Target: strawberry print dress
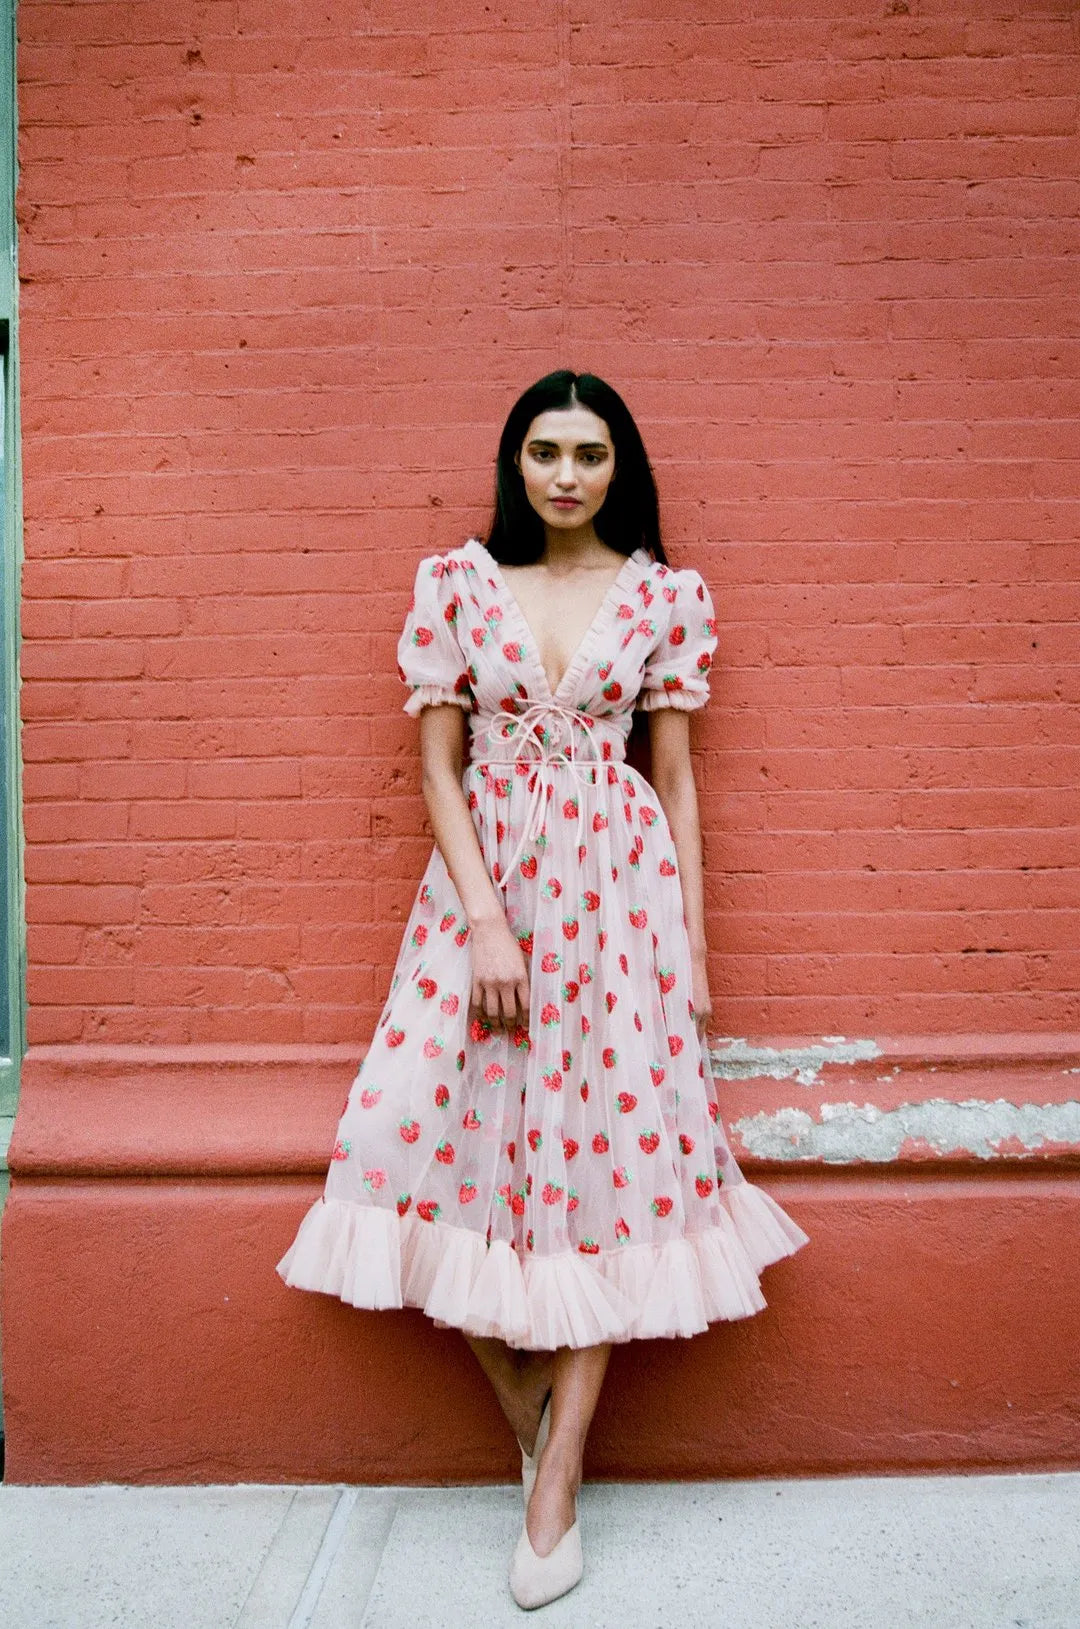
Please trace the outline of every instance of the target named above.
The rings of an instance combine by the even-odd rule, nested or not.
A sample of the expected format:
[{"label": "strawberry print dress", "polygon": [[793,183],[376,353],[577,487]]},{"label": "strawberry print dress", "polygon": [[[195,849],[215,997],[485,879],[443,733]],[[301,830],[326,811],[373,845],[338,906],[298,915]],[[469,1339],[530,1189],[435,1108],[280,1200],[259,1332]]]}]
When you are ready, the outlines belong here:
[{"label": "strawberry print dress", "polygon": [[470,743],[463,785],[485,859],[530,967],[530,1021],[510,1036],[468,1016],[471,976],[469,928],[440,852],[432,855],[408,920],[388,999],[338,1126],[324,1192],[309,1210],[278,1270],[286,1283],[369,1309],[417,1306],[438,1323],[534,1350],[698,1333],[714,1320],[743,1318],[763,1308],[759,1271],[805,1244],[806,1236],[767,1193],[745,1181],[730,1152],[691,1002],[691,964],[674,843],[655,791],[623,758],[633,709],[702,707],[716,634],[710,597],[698,573],[659,565],[642,549],[626,559],[558,687],[552,692],[530,630],[496,562],[479,541],[422,562],[398,653],[409,713],[448,702],[468,712]]}]

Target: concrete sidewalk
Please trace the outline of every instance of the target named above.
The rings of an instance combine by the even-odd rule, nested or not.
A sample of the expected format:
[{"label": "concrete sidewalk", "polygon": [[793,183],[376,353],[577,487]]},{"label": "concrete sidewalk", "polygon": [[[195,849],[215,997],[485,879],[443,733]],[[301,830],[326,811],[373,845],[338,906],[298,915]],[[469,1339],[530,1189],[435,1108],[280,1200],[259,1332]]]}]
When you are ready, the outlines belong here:
[{"label": "concrete sidewalk", "polygon": [[542,1624],[548,1629],[893,1629],[1075,1629],[1080,1625],[1080,1473],[647,1485],[589,1484],[580,1501],[587,1573],[578,1590],[532,1617],[517,1611],[506,1589],[506,1566],[522,1520],[519,1487],[429,1489],[249,1486],[198,1488],[0,1488],[0,1623],[7,1629],[462,1629]]}]

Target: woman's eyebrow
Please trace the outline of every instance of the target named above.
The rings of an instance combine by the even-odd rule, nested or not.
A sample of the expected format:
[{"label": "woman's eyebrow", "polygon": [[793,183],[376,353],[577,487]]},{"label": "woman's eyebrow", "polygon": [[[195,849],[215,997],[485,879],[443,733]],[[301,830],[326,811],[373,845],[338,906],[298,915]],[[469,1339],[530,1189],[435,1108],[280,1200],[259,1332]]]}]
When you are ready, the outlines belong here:
[{"label": "woman's eyebrow", "polygon": [[[607,443],[594,441],[574,444],[577,451],[596,450],[608,451]],[[548,447],[557,449],[560,444],[555,441],[542,438],[532,438],[529,443],[529,447]]]}]

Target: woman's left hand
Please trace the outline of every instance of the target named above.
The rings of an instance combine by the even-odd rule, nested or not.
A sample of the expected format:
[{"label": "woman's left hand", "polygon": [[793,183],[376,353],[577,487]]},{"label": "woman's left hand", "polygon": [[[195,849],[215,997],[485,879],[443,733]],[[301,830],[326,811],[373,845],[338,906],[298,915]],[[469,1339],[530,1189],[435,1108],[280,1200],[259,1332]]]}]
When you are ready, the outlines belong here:
[{"label": "woman's left hand", "polygon": [[692,999],[697,1029],[700,1036],[704,1037],[712,1017],[712,1005],[709,991],[706,960],[705,953],[699,953],[692,956]]}]

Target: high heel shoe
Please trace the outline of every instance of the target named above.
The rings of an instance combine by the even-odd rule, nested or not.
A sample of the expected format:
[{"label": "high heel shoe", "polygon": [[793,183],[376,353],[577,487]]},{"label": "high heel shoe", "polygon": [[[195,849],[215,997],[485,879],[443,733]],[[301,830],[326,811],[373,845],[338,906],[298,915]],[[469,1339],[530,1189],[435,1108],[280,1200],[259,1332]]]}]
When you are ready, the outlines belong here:
[{"label": "high heel shoe", "polygon": [[527,1529],[524,1525],[512,1559],[509,1576],[509,1585],[512,1596],[519,1607],[529,1610],[548,1604],[572,1590],[583,1577],[583,1558],[579,1525],[577,1519],[547,1556],[538,1556],[533,1549]]},{"label": "high heel shoe", "polygon": [[551,1393],[549,1392],[543,1408],[532,1455],[527,1454],[523,1447],[521,1448],[522,1468],[522,1481],[524,1501],[527,1507],[535,1483],[540,1458],[548,1437],[550,1426]]}]

